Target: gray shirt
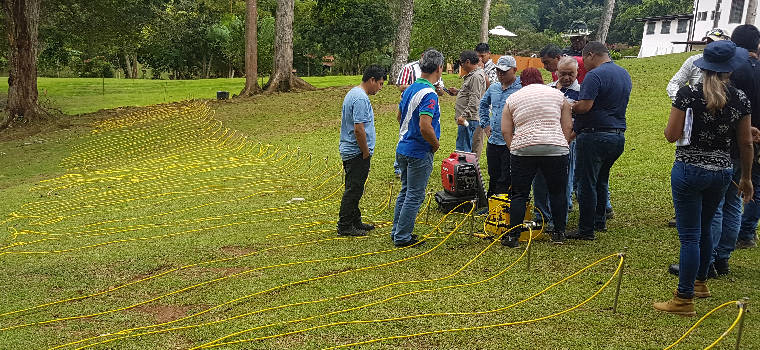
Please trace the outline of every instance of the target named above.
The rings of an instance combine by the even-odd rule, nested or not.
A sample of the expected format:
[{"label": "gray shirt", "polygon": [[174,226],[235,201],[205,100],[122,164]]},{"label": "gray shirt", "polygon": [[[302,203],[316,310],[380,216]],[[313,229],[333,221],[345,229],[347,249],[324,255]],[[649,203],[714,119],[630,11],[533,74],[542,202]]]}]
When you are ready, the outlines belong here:
[{"label": "gray shirt", "polygon": [[482,68],[477,68],[463,77],[464,81],[461,88],[457,94],[455,108],[455,118],[461,116],[470,121],[478,121],[479,119],[478,113],[479,103],[486,90],[486,86],[484,72]]}]

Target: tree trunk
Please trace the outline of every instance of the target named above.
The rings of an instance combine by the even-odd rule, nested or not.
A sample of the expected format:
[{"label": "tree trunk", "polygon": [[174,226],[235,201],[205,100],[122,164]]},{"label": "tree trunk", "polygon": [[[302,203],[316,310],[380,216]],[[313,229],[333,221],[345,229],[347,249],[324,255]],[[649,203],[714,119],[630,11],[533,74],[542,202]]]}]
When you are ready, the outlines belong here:
[{"label": "tree trunk", "polygon": [[490,12],[491,0],[484,0],[482,15],[481,21],[480,36],[480,42],[484,43],[488,43],[489,27]]},{"label": "tree trunk", "polygon": [[747,13],[745,19],[745,24],[755,25],[755,21],[757,13],[757,0],[749,0],[748,2],[747,9]]},{"label": "tree trunk", "polygon": [[132,69],[132,76],[136,79],[138,76],[138,71],[139,63],[137,58],[137,54],[133,54],[135,55],[132,55],[133,60]]},{"label": "tree trunk", "polygon": [[29,123],[40,123],[49,116],[38,104],[37,73],[38,33],[40,0],[3,0],[3,8],[9,45],[9,56],[8,99],[5,114],[0,120],[0,131],[10,126],[14,120],[19,120],[18,116],[23,116],[22,120]]},{"label": "tree trunk", "polygon": [[606,40],[613,15],[615,3],[615,0],[605,0],[605,4],[604,9],[599,27],[597,32],[596,39],[600,42],[604,44]]},{"label": "tree trunk", "polygon": [[274,44],[273,73],[265,88],[267,92],[285,92],[293,90],[316,90],[313,86],[293,74],[293,32],[294,10],[295,0],[277,0],[276,16],[275,23],[276,30]]},{"label": "tree trunk", "polygon": [[132,78],[133,79],[132,71],[132,67],[131,60],[128,54],[126,54],[124,55],[125,59],[125,78],[128,79]]},{"label": "tree trunk", "polygon": [[402,0],[401,4],[397,34],[396,35],[394,51],[394,61],[391,68],[389,84],[395,84],[399,72],[403,66],[407,63],[412,25],[414,6],[414,0]]},{"label": "tree trunk", "polygon": [[251,96],[262,92],[262,90],[258,84],[257,65],[258,65],[257,58],[257,0],[247,0],[246,31],[245,75],[246,81],[244,88],[239,95],[241,97]]}]

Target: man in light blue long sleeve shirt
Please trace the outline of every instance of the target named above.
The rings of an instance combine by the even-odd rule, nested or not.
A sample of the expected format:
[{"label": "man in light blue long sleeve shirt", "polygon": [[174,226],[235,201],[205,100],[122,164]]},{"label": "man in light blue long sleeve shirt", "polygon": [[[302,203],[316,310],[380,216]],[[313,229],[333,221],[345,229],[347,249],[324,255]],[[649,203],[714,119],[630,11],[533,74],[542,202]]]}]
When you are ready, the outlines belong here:
[{"label": "man in light blue long sleeve shirt", "polygon": [[[480,124],[485,131],[488,138],[486,153],[488,163],[489,183],[488,196],[506,193],[511,185],[510,168],[510,151],[501,133],[501,121],[502,113],[506,99],[513,93],[521,88],[520,78],[516,76],[516,60],[510,56],[501,56],[496,65],[497,75],[499,82],[491,84],[480,102],[479,111]],[[488,111],[492,112],[490,116]]]}]

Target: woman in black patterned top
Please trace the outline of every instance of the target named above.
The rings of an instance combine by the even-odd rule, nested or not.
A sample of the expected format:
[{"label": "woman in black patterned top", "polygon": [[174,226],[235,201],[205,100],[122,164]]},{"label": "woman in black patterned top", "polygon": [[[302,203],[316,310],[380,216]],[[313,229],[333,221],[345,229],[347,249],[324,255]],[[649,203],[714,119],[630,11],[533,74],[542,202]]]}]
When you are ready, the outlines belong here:
[{"label": "woman in black patterned top", "polygon": [[695,316],[694,297],[711,297],[706,281],[713,248],[710,227],[720,201],[725,195],[733,174],[730,151],[732,139],[736,140],[741,156],[742,174],[738,188],[746,204],[753,194],[750,178],[753,152],[750,125],[750,102],[742,91],[729,85],[729,74],[747,60],[748,52],[729,41],[715,41],[705,48],[703,57],[693,63],[703,71],[703,83],[679,89],[664,133],[670,143],[678,141],[671,176],[671,185],[680,243],[679,276],[678,287],[670,301],[653,304],[657,310],[684,316]]}]

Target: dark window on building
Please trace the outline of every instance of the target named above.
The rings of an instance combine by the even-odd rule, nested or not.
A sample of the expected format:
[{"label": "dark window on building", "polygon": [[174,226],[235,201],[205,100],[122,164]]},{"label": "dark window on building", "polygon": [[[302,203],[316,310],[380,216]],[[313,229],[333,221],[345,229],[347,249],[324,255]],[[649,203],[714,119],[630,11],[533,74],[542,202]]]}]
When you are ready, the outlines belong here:
[{"label": "dark window on building", "polygon": [[678,21],[677,33],[686,33],[688,30],[689,20],[683,19],[679,20]]},{"label": "dark window on building", "polygon": [[698,12],[697,15],[697,20],[700,21],[706,21],[707,19],[707,11],[702,11],[704,12]]},{"label": "dark window on building", "polygon": [[668,34],[670,33],[670,29],[671,21],[663,21],[662,23],[661,30],[660,34]]},{"label": "dark window on building", "polygon": [[654,22],[651,22],[647,23],[647,29],[646,34],[654,34],[655,30],[656,23]]},{"label": "dark window on building", "polygon": [[732,2],[729,17],[729,23],[741,23],[742,19],[744,5],[745,1],[743,0],[732,0]]}]

